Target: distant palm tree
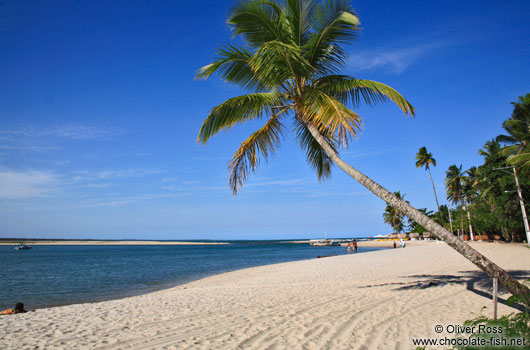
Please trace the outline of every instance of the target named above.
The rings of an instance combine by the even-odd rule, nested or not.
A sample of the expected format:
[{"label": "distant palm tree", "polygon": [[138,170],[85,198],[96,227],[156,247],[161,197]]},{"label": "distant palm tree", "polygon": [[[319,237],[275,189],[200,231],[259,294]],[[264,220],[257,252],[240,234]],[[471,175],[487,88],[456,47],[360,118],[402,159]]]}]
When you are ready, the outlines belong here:
[{"label": "distant palm tree", "polygon": [[213,108],[201,127],[197,142],[206,143],[213,136],[222,130],[227,130],[235,125],[256,119],[267,118],[265,124],[242,143],[229,164],[229,184],[234,194],[240,189],[250,172],[255,171],[261,158],[266,160],[276,151],[285,132],[284,121],[290,115],[296,138],[306,154],[308,162],[320,179],[329,178],[334,163],[373,193],[402,212],[451,246],[491,276],[498,277],[501,284],[514,294],[530,294],[530,290],[488,259],[450,233],[441,226],[339,158],[338,149],[347,147],[351,138],[358,135],[362,122],[361,117],[347,106],[358,106],[361,100],[370,105],[389,101],[393,102],[406,114],[414,114],[413,106],[394,89],[382,83],[341,75],[339,70],[346,62],[347,55],[343,45],[352,42],[357,36],[360,29],[358,18],[348,0],[329,0],[325,1],[305,0],[248,0],[238,2],[231,10],[228,21],[236,36],[242,37],[245,46],[228,45],[218,50],[214,62],[200,69],[197,78],[207,78],[217,72],[223,79],[249,90],[248,94],[232,98]]},{"label": "distant palm tree", "polygon": [[472,166],[472,167],[465,171],[464,184],[463,190],[464,200],[465,201],[468,220],[469,229],[470,231],[471,239],[474,239],[474,235],[473,230],[469,208],[469,206],[474,199],[478,197],[478,193],[477,188],[479,184],[478,170],[476,166]]},{"label": "distant palm tree", "polygon": [[[398,233],[402,232],[405,227],[404,218],[405,220],[405,215],[401,212],[395,207],[389,204],[388,203],[383,214],[384,222],[392,226],[393,230]],[[405,194],[401,195],[400,190],[393,193],[397,198],[404,201]]]},{"label": "distant palm tree", "polygon": [[420,148],[418,153],[416,155],[416,167],[418,168],[425,167],[429,174],[432,185],[436,203],[441,222],[443,226],[445,226],[442,212],[441,212],[439,203],[437,198],[437,194],[430,169],[430,166],[436,167],[436,159],[432,158],[432,153],[427,152],[426,146]]},{"label": "distant palm tree", "polygon": [[484,157],[486,162],[489,158],[490,158],[497,155],[500,152],[501,148],[499,142],[494,139],[491,140],[486,142],[482,149],[479,150],[479,154]]},{"label": "distant palm tree", "polygon": [[[447,199],[453,203],[457,205],[459,204],[466,209],[469,223],[471,240],[474,240],[474,237],[470,220],[470,216],[468,208],[466,204],[466,190],[469,190],[467,186],[469,182],[465,174],[462,170],[462,164],[458,167],[455,165],[451,165],[448,169],[446,173],[446,177],[445,184],[446,182]],[[463,219],[461,222],[462,230],[463,232]]]},{"label": "distant palm tree", "polygon": [[456,205],[460,204],[463,200],[463,192],[464,174],[462,171],[462,164],[458,167],[455,165],[451,165],[448,169],[446,173],[446,179],[445,181],[447,193],[447,199],[452,203]]},{"label": "distant palm tree", "polygon": [[519,102],[512,102],[514,109],[512,113],[512,117],[503,123],[503,128],[507,131],[508,135],[499,135],[496,140],[505,144],[505,146],[502,151],[503,155],[508,156],[507,163],[512,165],[516,165],[525,168],[530,166],[530,93],[519,97]]}]

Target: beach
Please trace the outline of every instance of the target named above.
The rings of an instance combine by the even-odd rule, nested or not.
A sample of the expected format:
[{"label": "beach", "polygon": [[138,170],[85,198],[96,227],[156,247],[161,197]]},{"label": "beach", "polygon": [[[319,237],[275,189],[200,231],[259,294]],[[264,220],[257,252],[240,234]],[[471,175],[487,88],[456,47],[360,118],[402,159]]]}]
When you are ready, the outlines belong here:
[{"label": "beach", "polygon": [[[485,305],[485,315],[492,316],[491,286],[492,281],[467,260],[443,242],[409,242],[404,249],[393,249],[262,266],[217,275],[169,289],[133,297],[96,303],[79,304],[38,310],[34,312],[0,317],[0,349],[280,349],[414,349],[413,339],[455,337],[448,330],[448,325],[462,325],[463,321],[479,314]],[[530,252],[526,245],[474,242],[472,246],[523,281],[530,276]],[[507,314],[516,310],[499,303],[499,314]],[[502,301],[510,295],[501,290],[499,297]],[[443,325],[443,333],[435,333],[436,325]]]}]

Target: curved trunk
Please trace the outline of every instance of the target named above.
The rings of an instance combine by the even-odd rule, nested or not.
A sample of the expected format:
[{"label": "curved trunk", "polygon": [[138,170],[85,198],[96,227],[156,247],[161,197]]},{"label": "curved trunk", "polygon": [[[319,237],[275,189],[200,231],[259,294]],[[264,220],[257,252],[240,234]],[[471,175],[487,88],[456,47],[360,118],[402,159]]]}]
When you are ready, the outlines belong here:
[{"label": "curved trunk", "polygon": [[445,225],[442,212],[441,212],[439,204],[437,197],[437,195],[431,172],[429,167],[427,167],[432,185],[438,212],[440,216],[441,221],[443,226],[445,227]]},{"label": "curved trunk", "polygon": [[499,282],[510,292],[515,295],[519,295],[526,303],[530,304],[530,289],[517,281],[511,275],[484,256],[431,219],[404,201],[400,200],[390,192],[354,168],[342,160],[329,144],[325,140],[318,129],[311,122],[306,122],[307,127],[315,139],[337,165],[344,171],[373,193],[415,221],[464,256],[492,278],[498,278]]}]

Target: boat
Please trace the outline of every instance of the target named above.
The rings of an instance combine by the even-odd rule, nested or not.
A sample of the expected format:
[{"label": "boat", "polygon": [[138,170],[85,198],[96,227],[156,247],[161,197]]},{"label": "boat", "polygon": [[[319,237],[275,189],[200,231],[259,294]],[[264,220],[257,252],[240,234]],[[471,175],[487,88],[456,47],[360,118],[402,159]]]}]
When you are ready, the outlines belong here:
[{"label": "boat", "polygon": [[27,245],[21,244],[16,246],[15,245],[14,250],[28,250],[32,248],[32,247]]},{"label": "boat", "polygon": [[311,246],[340,246],[340,242],[336,240],[333,240],[327,239],[327,235],[325,233],[325,237],[324,239],[320,239],[310,240],[309,242]]}]

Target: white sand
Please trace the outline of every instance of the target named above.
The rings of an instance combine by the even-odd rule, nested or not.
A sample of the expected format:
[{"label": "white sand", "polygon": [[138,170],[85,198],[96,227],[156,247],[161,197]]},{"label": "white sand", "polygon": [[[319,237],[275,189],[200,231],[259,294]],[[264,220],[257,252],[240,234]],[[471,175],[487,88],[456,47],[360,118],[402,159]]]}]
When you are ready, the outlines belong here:
[{"label": "white sand", "polygon": [[[141,296],[92,304],[82,304],[38,310],[31,313],[0,317],[0,349],[280,349],[414,349],[412,338],[441,338],[434,330],[435,325],[460,324],[487,306],[486,314],[491,315],[491,280],[484,276],[469,262],[443,243],[430,242],[408,246],[404,249],[395,249],[258,267],[215,276],[174,288]],[[522,245],[477,242],[474,246],[505,269],[530,272],[530,250]],[[419,281],[443,280],[448,284],[421,289],[415,287]],[[512,309],[499,303],[499,313],[510,313]]]}]

